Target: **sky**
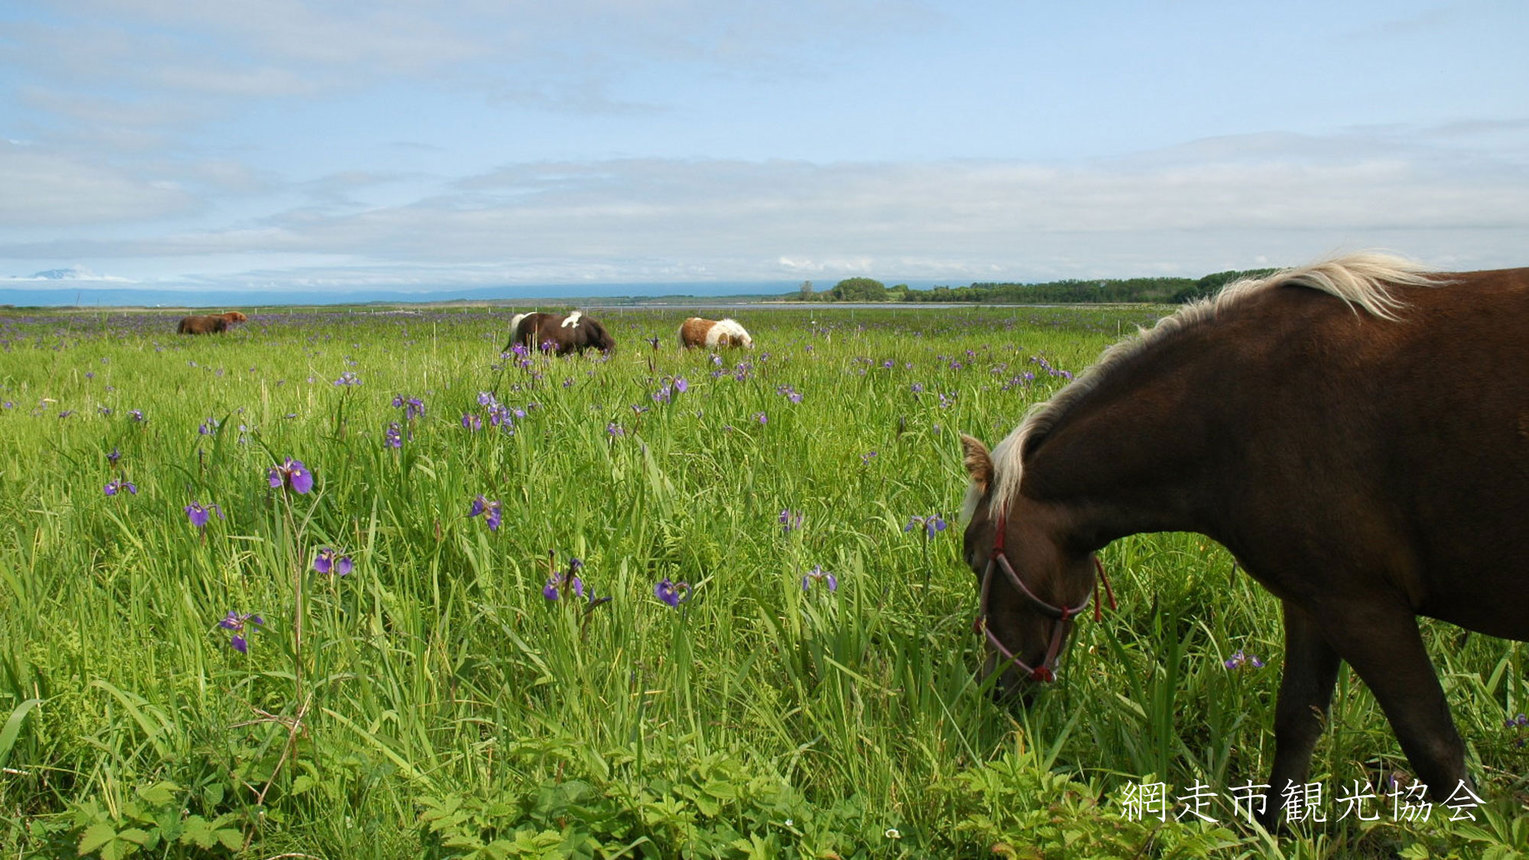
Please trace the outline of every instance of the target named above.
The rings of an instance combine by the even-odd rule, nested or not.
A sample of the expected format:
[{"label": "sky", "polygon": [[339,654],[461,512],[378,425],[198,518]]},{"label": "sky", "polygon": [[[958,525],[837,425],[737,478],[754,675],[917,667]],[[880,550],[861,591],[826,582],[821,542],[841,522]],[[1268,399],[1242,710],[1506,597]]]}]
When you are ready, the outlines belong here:
[{"label": "sky", "polygon": [[854,275],[916,285],[1206,273],[1302,263],[1341,252],[1382,248],[1447,270],[1529,265],[1529,8],[1522,1],[1034,2],[1027,0],[558,0],[247,0],[15,0],[0,6],[0,288],[138,287],[174,291],[352,295],[375,289],[427,292],[503,287],[507,296],[551,286],[662,284],[697,294],[724,283],[813,283],[821,290]]}]

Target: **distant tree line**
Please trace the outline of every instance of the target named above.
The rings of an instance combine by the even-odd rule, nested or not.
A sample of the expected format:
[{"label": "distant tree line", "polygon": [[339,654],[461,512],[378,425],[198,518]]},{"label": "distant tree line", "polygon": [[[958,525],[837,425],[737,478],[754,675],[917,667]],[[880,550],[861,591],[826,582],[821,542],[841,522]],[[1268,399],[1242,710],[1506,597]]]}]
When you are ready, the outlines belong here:
[{"label": "distant tree line", "polygon": [[936,286],[929,290],[915,289],[903,283],[888,287],[881,282],[867,277],[855,277],[842,280],[829,290],[814,291],[810,282],[804,283],[799,295],[802,300],[830,302],[948,302],[1012,304],[1161,303],[1184,303],[1213,295],[1227,284],[1240,279],[1267,276],[1275,269],[1221,271],[1196,279],[1177,277],[1146,277],[1123,279],[1070,279],[1032,284],[980,282],[961,287]]}]

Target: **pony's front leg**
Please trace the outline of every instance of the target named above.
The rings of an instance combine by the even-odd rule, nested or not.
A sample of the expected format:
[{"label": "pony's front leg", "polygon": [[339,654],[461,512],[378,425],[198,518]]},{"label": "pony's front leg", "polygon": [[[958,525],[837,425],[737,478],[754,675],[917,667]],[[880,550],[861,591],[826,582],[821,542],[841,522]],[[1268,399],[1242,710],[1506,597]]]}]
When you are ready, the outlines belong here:
[{"label": "pony's front leg", "polygon": [[1422,640],[1415,617],[1410,610],[1368,601],[1341,615],[1335,615],[1335,623],[1328,628],[1332,644],[1368,686],[1386,716],[1415,773],[1416,778],[1428,786],[1430,798],[1443,803],[1461,784],[1470,785],[1464,761],[1464,745],[1454,725],[1442,687]]},{"label": "pony's front leg", "polygon": [[1338,653],[1327,641],[1314,618],[1298,605],[1285,601],[1283,605],[1283,622],[1285,634],[1285,654],[1283,674],[1277,700],[1275,722],[1275,756],[1264,807],[1256,817],[1271,832],[1279,822],[1285,788],[1290,782],[1301,786],[1306,780],[1314,747],[1325,725],[1340,662]]}]

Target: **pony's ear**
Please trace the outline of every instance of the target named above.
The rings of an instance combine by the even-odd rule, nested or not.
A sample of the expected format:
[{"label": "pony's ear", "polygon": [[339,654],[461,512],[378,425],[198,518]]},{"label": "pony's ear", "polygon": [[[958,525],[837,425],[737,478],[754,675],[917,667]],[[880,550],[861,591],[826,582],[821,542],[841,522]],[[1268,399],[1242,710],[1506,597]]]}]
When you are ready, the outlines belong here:
[{"label": "pony's ear", "polygon": [[992,461],[988,450],[982,442],[966,434],[961,434],[960,438],[964,454],[964,465],[972,482],[980,492],[985,492],[991,482],[994,471]]}]

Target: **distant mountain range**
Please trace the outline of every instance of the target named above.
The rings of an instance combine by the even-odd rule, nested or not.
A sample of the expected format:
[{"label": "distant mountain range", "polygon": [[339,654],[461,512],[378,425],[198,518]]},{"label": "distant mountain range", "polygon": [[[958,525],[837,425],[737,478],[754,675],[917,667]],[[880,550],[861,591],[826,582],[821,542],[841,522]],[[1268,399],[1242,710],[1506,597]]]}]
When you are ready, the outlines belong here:
[{"label": "distant mountain range", "polygon": [[52,269],[35,273],[31,277],[31,279],[59,280],[81,278],[88,274],[79,269],[71,268],[63,269]]}]

